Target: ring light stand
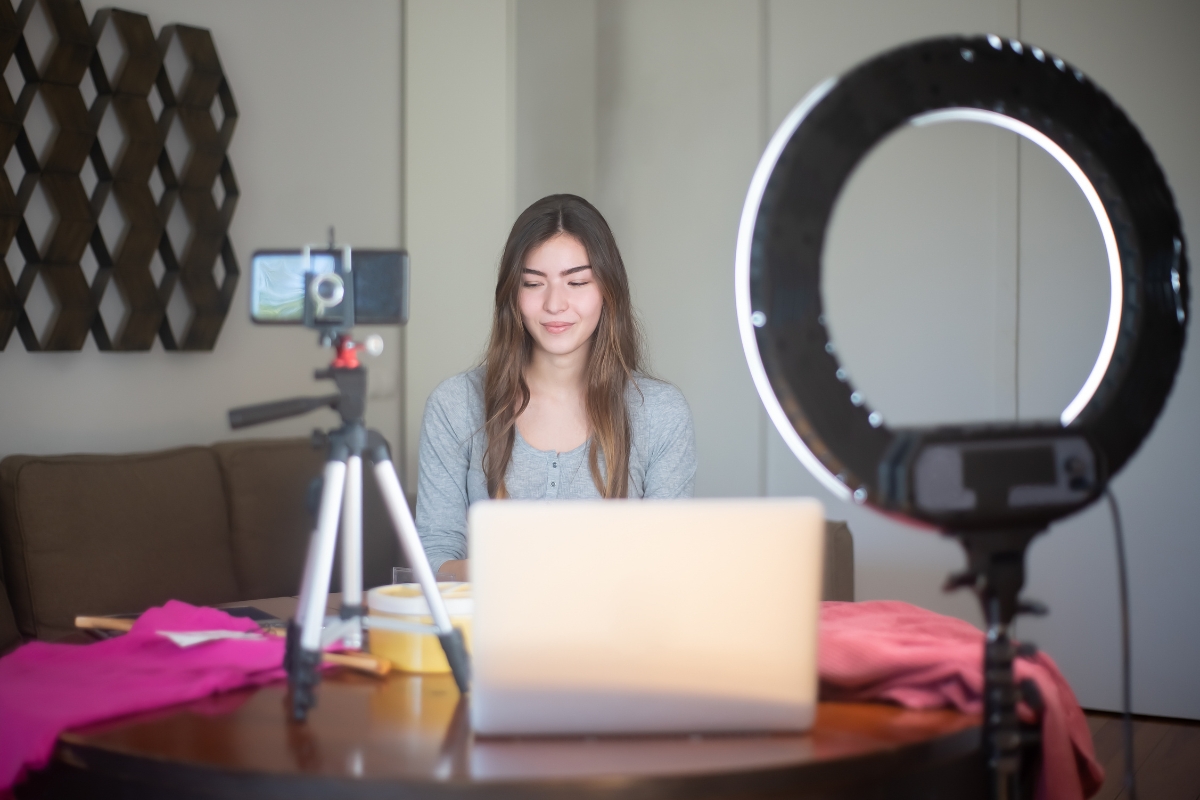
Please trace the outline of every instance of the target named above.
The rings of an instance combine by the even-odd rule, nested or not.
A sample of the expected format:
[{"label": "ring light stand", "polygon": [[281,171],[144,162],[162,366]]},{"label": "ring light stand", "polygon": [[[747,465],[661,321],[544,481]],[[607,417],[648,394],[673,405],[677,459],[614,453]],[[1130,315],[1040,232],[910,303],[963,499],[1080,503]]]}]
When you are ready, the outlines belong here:
[{"label": "ring light stand", "polygon": [[[736,253],[736,301],[742,343],[756,388],[775,426],[803,465],[834,495],[958,538],[967,552],[967,570],[949,577],[946,588],[973,587],[980,600],[987,626],[984,659],[984,750],[994,799],[1018,797],[1022,736],[1017,717],[1017,699],[1038,700],[1014,682],[1013,659],[1025,653],[1009,635],[1017,613],[1045,613],[1040,604],[1020,601],[1026,547],[1051,523],[1094,502],[1148,434],[1172,387],[1185,339],[1189,299],[1186,248],[1172,194],[1152,153],[1133,124],[1103,91],[1063,60],[1019,41],[990,37],[927,39],[883,54],[819,85],[791,112],[770,141],[753,178],[742,214]],[[1102,231],[1110,275],[1109,319],[1098,359],[1080,390],[1056,421],[890,428],[849,380],[837,357],[826,326],[821,291],[822,250],[829,221],[842,187],[863,157],[890,133],[905,125],[927,125],[952,121],[984,122],[1012,131],[1043,148],[1064,167],[1084,193]]]}]

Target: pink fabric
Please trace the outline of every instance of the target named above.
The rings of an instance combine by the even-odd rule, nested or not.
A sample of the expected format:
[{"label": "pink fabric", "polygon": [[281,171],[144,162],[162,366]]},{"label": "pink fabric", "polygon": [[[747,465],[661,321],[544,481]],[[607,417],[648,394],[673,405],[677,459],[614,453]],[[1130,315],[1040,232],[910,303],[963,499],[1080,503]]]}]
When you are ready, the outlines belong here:
[{"label": "pink fabric", "polygon": [[262,640],[219,640],[182,649],[155,631],[231,630],[259,631],[254,621],[235,617],[215,609],[197,607],[171,600],[165,606],[145,612],[126,635],[85,646],[31,642],[0,660],[0,793],[15,784],[25,772],[48,764],[58,736],[63,730],[283,678],[284,640],[272,636]]},{"label": "pink fabric", "polygon": [[[822,602],[819,649],[819,670],[822,699],[849,701],[885,700],[916,709],[952,706],[964,712],[982,713],[982,667],[983,633],[968,623],[897,601],[837,602]],[[1043,769],[1038,781],[1037,800],[1081,800],[1098,792],[1104,781],[1104,771],[1095,758],[1088,723],[1072,691],[1051,658],[1042,652],[1032,659],[1018,659],[1015,666],[1017,680],[1034,679],[1046,704],[1042,724]],[[1019,710],[1024,721],[1035,721],[1034,712],[1022,704]]]}]

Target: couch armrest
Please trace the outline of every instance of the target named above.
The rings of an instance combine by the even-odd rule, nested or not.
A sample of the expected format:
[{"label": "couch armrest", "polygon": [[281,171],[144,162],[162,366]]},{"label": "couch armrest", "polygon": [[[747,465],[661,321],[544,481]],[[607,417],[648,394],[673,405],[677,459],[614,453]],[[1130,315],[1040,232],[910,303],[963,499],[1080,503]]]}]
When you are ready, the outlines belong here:
[{"label": "couch armrest", "polygon": [[846,522],[842,521],[826,521],[822,600],[853,601],[855,598],[854,549],[853,536]]},{"label": "couch armrest", "polygon": [[22,639],[18,630],[3,576],[3,568],[2,559],[0,559],[0,656],[4,655],[21,643]]}]

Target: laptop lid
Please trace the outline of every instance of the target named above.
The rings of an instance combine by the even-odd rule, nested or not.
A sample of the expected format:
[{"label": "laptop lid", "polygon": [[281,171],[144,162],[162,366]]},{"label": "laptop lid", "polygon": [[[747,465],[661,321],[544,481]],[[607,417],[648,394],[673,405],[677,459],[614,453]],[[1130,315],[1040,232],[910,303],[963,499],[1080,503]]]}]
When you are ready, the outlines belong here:
[{"label": "laptop lid", "polygon": [[469,541],[474,599],[471,711],[472,727],[480,734],[580,734],[806,730],[813,722],[817,692],[816,647],[823,555],[823,507],[812,499],[729,500],[483,501],[469,510]]}]

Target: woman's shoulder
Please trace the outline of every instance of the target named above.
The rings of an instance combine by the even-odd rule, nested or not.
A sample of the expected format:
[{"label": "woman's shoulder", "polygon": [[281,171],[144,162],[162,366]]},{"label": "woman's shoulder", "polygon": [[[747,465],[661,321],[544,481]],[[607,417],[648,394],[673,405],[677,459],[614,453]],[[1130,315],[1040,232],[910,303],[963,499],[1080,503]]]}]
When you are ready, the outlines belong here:
[{"label": "woman's shoulder", "polygon": [[627,404],[632,412],[650,417],[683,417],[690,420],[690,408],[682,392],[671,383],[637,373],[626,390]]},{"label": "woman's shoulder", "polygon": [[454,415],[471,413],[482,407],[483,389],[483,367],[476,367],[448,378],[441,382],[430,394],[427,403],[429,407],[438,409],[444,413]]}]

